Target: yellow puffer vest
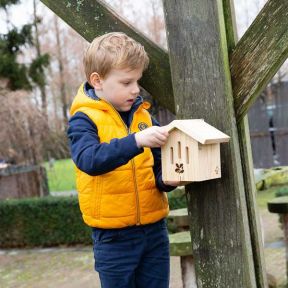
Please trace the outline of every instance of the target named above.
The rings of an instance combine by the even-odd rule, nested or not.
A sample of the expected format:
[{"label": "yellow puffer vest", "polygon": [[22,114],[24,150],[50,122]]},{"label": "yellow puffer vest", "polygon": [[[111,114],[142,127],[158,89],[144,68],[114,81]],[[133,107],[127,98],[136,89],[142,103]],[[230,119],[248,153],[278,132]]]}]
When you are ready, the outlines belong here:
[{"label": "yellow puffer vest", "polygon": [[[156,188],[153,167],[154,161],[151,149],[144,147],[144,152],[136,156],[125,165],[121,166],[110,172],[99,176],[91,176],[76,168],[76,178],[80,209],[85,223],[91,227],[106,228],[120,228],[135,225],[153,223],[167,216],[169,210],[166,192],[161,192]],[[148,127],[152,126],[151,116],[146,109],[150,106],[148,103],[142,103],[135,113],[129,131],[127,129],[120,115],[110,104],[103,100],[94,100],[85,95],[83,84],[79,88],[78,93],[73,102],[70,113],[73,115],[77,112],[83,112],[96,124],[100,141],[108,143],[114,138],[121,138],[126,136],[130,133],[139,132],[139,123],[146,123]]]}]

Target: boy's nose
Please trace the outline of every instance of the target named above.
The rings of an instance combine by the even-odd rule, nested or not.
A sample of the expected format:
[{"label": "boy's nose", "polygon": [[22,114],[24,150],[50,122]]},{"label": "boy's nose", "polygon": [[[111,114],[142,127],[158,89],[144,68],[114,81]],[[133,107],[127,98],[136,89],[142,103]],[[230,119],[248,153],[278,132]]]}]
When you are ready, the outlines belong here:
[{"label": "boy's nose", "polygon": [[140,90],[139,85],[138,84],[134,86],[132,90],[132,93],[135,94],[139,94]]}]

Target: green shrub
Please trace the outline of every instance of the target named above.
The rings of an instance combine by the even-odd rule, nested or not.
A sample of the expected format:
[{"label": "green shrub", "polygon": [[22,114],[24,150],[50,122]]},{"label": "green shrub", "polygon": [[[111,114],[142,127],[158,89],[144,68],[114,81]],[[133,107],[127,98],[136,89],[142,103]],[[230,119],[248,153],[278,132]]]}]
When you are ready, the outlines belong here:
[{"label": "green shrub", "polygon": [[275,196],[278,197],[284,196],[288,196],[288,186],[284,186],[280,188],[276,191]]},{"label": "green shrub", "polygon": [[[31,198],[12,200],[8,200],[0,201],[0,248],[25,247],[46,247],[60,245],[91,244],[91,229],[84,224],[79,207],[77,197],[54,197],[50,196],[41,198]],[[170,209],[177,209],[187,207],[184,188],[177,188],[168,194]]]},{"label": "green shrub", "polygon": [[45,197],[43,198],[33,198],[25,199],[0,201],[0,247],[4,248],[11,247],[19,247],[52,246],[64,244],[66,245],[79,244],[91,244],[91,229],[84,224],[79,209],[77,197]]},{"label": "green shrub", "polygon": [[167,192],[169,202],[169,206],[170,210],[173,210],[187,207],[187,204],[185,192],[185,188],[183,187],[179,187],[172,191],[168,193]]}]

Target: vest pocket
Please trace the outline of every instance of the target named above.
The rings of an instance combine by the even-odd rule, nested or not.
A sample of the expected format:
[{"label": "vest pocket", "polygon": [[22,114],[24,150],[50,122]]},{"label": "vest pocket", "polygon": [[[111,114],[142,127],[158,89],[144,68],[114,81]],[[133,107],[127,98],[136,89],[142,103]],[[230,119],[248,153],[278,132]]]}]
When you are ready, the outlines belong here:
[{"label": "vest pocket", "polygon": [[96,177],[98,176],[94,177],[93,189],[91,197],[91,201],[92,213],[91,213],[93,218],[98,219],[100,218],[100,211],[102,195],[103,187],[103,181],[101,181],[100,177]]}]

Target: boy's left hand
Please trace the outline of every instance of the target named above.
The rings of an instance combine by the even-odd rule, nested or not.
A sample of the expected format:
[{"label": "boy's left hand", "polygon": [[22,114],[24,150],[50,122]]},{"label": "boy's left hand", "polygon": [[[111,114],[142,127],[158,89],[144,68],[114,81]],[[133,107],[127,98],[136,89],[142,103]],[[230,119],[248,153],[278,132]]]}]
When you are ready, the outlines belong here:
[{"label": "boy's left hand", "polygon": [[176,187],[180,185],[180,181],[163,181],[163,182],[165,185],[174,186]]}]

